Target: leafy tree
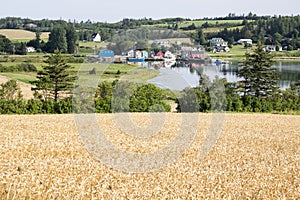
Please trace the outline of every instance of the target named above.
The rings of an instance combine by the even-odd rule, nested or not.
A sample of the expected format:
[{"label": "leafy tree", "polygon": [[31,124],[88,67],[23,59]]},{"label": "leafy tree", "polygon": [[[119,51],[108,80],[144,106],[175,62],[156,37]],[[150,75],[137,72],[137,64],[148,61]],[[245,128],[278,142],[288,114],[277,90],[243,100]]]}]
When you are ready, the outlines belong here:
[{"label": "leafy tree", "polygon": [[178,105],[176,109],[178,113],[179,112],[199,112],[198,101],[197,97],[200,96],[195,94],[199,92],[200,91],[194,88],[186,88],[180,92],[180,97],[175,100],[175,101],[177,104]]},{"label": "leafy tree", "polygon": [[262,45],[260,43],[251,55],[250,53],[245,53],[245,58],[242,69],[237,72],[238,77],[244,78],[239,82],[241,91],[245,95],[249,95],[258,97],[269,96],[278,92],[280,88],[277,86],[277,82],[279,79],[279,73],[276,68],[272,67],[273,63],[274,65],[273,56],[269,52],[265,52]]},{"label": "leafy tree", "polygon": [[45,100],[50,99],[54,99],[54,102],[57,102],[59,98],[59,94],[62,92],[66,95],[72,87],[75,77],[70,74],[70,69],[72,68],[71,66],[66,64],[65,58],[62,55],[60,51],[55,51],[55,53],[49,56],[45,62],[48,65],[42,66],[43,70],[38,72],[37,76],[37,80],[32,83],[37,87],[32,88],[34,89],[34,90],[42,92],[42,96]]},{"label": "leafy tree", "polygon": [[13,53],[13,49],[14,49],[12,42],[9,39],[2,35],[0,35],[0,53],[7,53],[11,54]]},{"label": "leafy tree", "polygon": [[41,33],[38,29],[36,32],[36,38],[35,39],[36,43],[36,47],[35,47],[39,52],[40,50],[41,46],[40,42],[41,40]]},{"label": "leafy tree", "polygon": [[78,41],[78,36],[76,31],[74,25],[70,24],[69,25],[66,31],[67,47],[67,51],[70,55],[71,54],[75,53],[76,45],[77,39]]},{"label": "leafy tree", "polygon": [[16,81],[17,80],[10,80],[0,85],[0,100],[5,101],[10,101],[14,100],[18,101],[22,100],[23,96],[21,93],[20,87],[18,85]]},{"label": "leafy tree", "polygon": [[41,33],[38,29],[36,32],[36,38],[32,40],[30,40],[27,44],[27,46],[31,46],[34,47],[39,53],[41,50],[41,40],[40,35],[41,37]]},{"label": "leafy tree", "polygon": [[99,84],[95,94],[95,107],[97,112],[102,113],[110,113],[112,112],[111,105],[112,100],[113,88],[114,83],[108,82],[109,81],[104,81]]},{"label": "leafy tree", "polygon": [[166,104],[163,100],[167,99],[166,98],[163,90],[152,84],[146,84],[138,87],[134,92],[130,99],[130,102],[129,107],[131,112],[167,112],[171,110],[170,106]]},{"label": "leafy tree", "polygon": [[128,112],[130,111],[129,106],[130,102],[130,98],[134,91],[138,85],[137,83],[128,81],[115,81],[113,82],[114,88],[112,95],[112,112]]},{"label": "leafy tree", "polygon": [[49,39],[46,46],[46,51],[49,52],[53,53],[56,50],[58,50],[64,53],[67,52],[68,48],[67,50],[66,30],[63,26],[57,26],[55,27],[54,27],[49,36]]},{"label": "leafy tree", "polygon": [[26,55],[27,53],[26,44],[22,42],[15,45],[15,53],[19,55]]},{"label": "leafy tree", "polygon": [[207,42],[205,38],[205,35],[202,29],[203,28],[199,28],[197,29],[196,42],[197,42],[201,44],[202,45],[206,44]]},{"label": "leafy tree", "polygon": [[210,87],[211,87],[211,82],[208,76],[206,75],[201,74],[200,73],[201,77],[199,81],[199,85],[198,87],[200,91],[204,92],[208,92]]}]

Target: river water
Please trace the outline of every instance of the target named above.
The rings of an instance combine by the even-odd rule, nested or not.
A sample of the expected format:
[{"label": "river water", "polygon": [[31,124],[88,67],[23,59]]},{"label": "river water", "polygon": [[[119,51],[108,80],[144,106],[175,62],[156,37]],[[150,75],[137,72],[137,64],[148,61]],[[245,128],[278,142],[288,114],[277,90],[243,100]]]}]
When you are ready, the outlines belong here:
[{"label": "river water", "polygon": [[[156,85],[163,88],[174,90],[181,90],[187,87],[197,87],[200,79],[200,74],[204,74],[210,77],[211,80],[213,80],[215,76],[225,78],[230,82],[236,82],[240,80],[236,74],[239,68],[238,62],[232,62],[225,64],[221,64],[217,65],[213,63],[211,64],[203,64],[191,63],[187,64],[183,63],[176,63],[171,66],[166,66],[162,63],[157,62],[155,63],[144,63],[144,66],[150,68],[154,69],[159,70],[160,74],[156,77],[152,79],[148,80],[148,82]],[[275,63],[274,66],[281,72],[280,79],[278,82],[278,84],[282,90],[290,87],[291,83],[295,82],[300,80],[300,61],[281,61]]]}]

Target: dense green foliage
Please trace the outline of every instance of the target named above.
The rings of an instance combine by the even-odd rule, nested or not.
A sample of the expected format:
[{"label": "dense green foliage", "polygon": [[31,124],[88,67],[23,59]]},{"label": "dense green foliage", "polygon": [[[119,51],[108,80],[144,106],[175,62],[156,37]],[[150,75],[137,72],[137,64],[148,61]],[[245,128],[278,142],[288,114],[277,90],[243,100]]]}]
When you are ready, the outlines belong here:
[{"label": "dense green foliage", "polygon": [[[240,96],[236,91],[232,89],[232,83],[227,83],[226,80],[218,80],[214,80],[212,85],[211,84],[207,90],[202,90],[201,87],[192,88],[188,88],[182,91],[180,96],[177,101],[178,105],[177,109],[179,113],[180,112],[206,112],[217,111],[221,112],[225,111],[234,112],[259,112],[288,113],[295,112],[299,113],[300,109],[300,100],[298,92],[296,88],[284,90],[279,94],[273,96],[263,97],[258,97],[250,95]],[[213,87],[219,81],[223,81],[225,88],[225,92],[216,93],[211,91],[216,91]]]},{"label": "dense green foliage", "polygon": [[[54,99],[49,99],[45,100],[41,99],[23,100],[21,96],[15,96],[21,92],[16,86],[16,84],[7,86],[1,86],[5,88],[14,88],[12,91],[7,89],[3,90],[0,88],[0,99],[0,113],[3,114],[50,114],[73,113],[71,112],[79,113],[94,112],[101,113],[124,112],[169,112],[171,107],[164,102],[167,99],[165,91],[151,84],[142,84],[142,85],[131,82],[117,82],[119,81],[109,82],[106,81],[99,84],[94,97],[91,102],[89,98],[82,97],[81,102],[74,103],[74,99],[71,98],[59,99],[55,102]],[[87,87],[82,93],[83,97],[85,92],[89,89]]]},{"label": "dense green foliage", "polygon": [[100,83],[98,87],[96,92],[95,99],[96,111],[105,113],[109,112],[155,112],[170,111],[170,106],[165,103],[166,98],[167,100],[167,95],[165,91],[151,84],[138,84],[133,82],[121,81],[115,81],[111,83],[109,82],[104,82]]},{"label": "dense green foliage", "polygon": [[52,53],[56,50],[58,50],[64,53],[68,52],[67,51],[68,46],[67,45],[66,34],[66,30],[64,27],[58,26],[56,27],[54,27],[49,36],[49,40],[47,43],[45,50],[48,52],[52,52]]},{"label": "dense green foliage", "polygon": [[18,64],[11,66],[4,66],[0,64],[0,72],[37,72],[37,69],[33,64],[24,62],[25,63]]},{"label": "dense green foliage", "polygon": [[0,35],[0,54],[11,54],[26,55],[27,53],[26,48],[26,44],[22,42],[20,43],[18,42],[12,43],[9,39],[2,35]]},{"label": "dense green foliage", "polygon": [[0,101],[18,101],[22,100],[23,97],[21,93],[20,88],[15,80],[10,80],[0,85]]},{"label": "dense green foliage", "polygon": [[77,53],[77,45],[78,35],[74,26],[75,25],[69,24],[66,30],[66,35],[67,49],[67,53],[72,54]]}]

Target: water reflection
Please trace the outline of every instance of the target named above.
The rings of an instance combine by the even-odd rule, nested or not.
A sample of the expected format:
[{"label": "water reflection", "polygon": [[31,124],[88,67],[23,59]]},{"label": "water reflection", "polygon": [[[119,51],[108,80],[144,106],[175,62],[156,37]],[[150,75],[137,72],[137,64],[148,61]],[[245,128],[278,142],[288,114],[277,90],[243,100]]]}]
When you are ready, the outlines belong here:
[{"label": "water reflection", "polygon": [[[186,62],[175,62],[170,63],[158,62],[147,62],[143,64],[143,66],[158,70],[160,71],[160,75],[154,78],[149,80],[148,82],[159,86],[159,87],[172,89],[175,90],[181,90],[187,87],[194,87],[198,86],[199,81],[202,74],[208,75],[212,81],[216,75],[222,78],[226,78],[230,82],[236,82],[242,79],[236,75],[240,67],[239,62],[231,62],[223,64],[208,63]],[[281,73],[278,84],[282,90],[290,87],[291,83],[296,82],[300,79],[300,62],[275,62],[274,67],[278,68]]]},{"label": "water reflection", "polygon": [[148,80],[148,82],[156,85],[162,88],[166,88],[174,90],[182,90],[187,87],[194,87],[198,86],[201,75],[205,74],[205,75],[209,76],[212,81],[216,75],[220,76],[219,70],[218,70],[216,65],[210,64],[205,64],[197,62],[175,62],[171,65],[165,65],[164,62],[148,62],[146,67],[159,70],[160,72],[159,76],[152,79]]}]

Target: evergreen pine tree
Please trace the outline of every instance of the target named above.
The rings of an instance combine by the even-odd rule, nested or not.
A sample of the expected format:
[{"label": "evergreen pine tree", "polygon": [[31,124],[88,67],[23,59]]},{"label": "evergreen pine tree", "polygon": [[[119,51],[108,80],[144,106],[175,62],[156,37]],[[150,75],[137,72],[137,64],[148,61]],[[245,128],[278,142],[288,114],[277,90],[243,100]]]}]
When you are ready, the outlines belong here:
[{"label": "evergreen pine tree", "polygon": [[67,94],[73,86],[73,82],[75,78],[75,77],[70,74],[70,69],[73,68],[69,65],[67,65],[65,60],[60,51],[55,51],[55,53],[49,56],[45,62],[48,65],[42,66],[43,70],[38,72],[37,76],[37,80],[32,83],[36,86],[32,89],[34,90],[42,92],[41,94],[45,100],[54,99],[55,103],[56,102],[58,101],[60,92]]},{"label": "evergreen pine tree", "polygon": [[279,73],[276,68],[272,67],[274,63],[273,57],[269,52],[265,52],[262,45],[258,43],[258,46],[251,55],[250,53],[245,53],[245,58],[242,69],[237,73],[238,77],[244,78],[239,82],[241,91],[244,95],[248,95],[258,97],[270,96],[278,92],[279,88],[277,82],[279,79]]},{"label": "evergreen pine tree", "polygon": [[74,54],[75,52],[76,47],[76,43],[78,39],[78,35],[75,29],[74,25],[70,24],[69,25],[66,32],[67,46],[67,52],[70,54]]}]

